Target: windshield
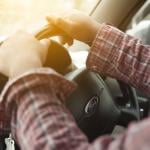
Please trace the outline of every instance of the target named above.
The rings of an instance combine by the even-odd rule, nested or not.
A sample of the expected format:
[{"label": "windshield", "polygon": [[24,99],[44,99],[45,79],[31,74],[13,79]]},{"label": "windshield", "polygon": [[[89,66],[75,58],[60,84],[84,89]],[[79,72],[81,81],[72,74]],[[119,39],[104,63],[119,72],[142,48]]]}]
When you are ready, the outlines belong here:
[{"label": "windshield", "polygon": [[5,37],[19,29],[23,29],[30,30],[28,29],[38,28],[39,25],[43,23],[44,19],[44,18],[47,14],[51,12],[55,12],[72,8],[78,9],[87,12],[85,13],[90,13],[90,12],[97,2],[99,0],[0,0],[0,37],[1,39]]}]

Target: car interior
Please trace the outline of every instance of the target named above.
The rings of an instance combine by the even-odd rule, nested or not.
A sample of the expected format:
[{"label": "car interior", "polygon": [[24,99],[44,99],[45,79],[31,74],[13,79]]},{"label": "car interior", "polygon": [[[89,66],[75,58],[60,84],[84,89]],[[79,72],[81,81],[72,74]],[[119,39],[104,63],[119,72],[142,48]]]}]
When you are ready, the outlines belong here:
[{"label": "car interior", "polygon": [[[35,37],[39,40],[45,38],[52,38],[52,43],[49,48],[49,50],[46,61],[44,66],[53,68],[67,79],[73,81],[77,82],[77,88],[67,99],[65,105],[70,111],[73,115],[79,128],[86,134],[90,143],[99,136],[106,134],[111,134],[113,137],[125,130],[130,122],[134,121],[138,121],[148,116],[150,108],[150,94],[146,95],[140,91],[129,85],[123,82],[110,77],[104,76],[90,71],[86,69],[85,63],[88,52],[90,48],[89,46],[80,42],[75,40],[73,46],[64,46],[59,44],[53,32],[53,26],[46,23],[39,28],[36,32]],[[127,0],[123,1],[117,0],[95,0],[91,8],[84,11],[100,23],[108,23],[115,26],[121,30],[139,38],[143,41],[147,40],[148,42],[144,44],[149,44],[150,42],[146,35],[140,37],[140,35],[143,30],[145,23],[143,26],[137,27],[142,21],[146,21],[150,22],[150,0]],[[7,76],[0,74],[0,92],[2,90],[8,80]],[[4,139],[8,137],[10,132],[10,127],[6,133],[0,133],[1,139]],[[3,140],[0,140],[1,142],[0,150],[6,148]],[[1,44],[7,37],[2,37]],[[82,6],[87,1],[82,1]],[[20,149],[19,148],[16,143],[16,149]],[[138,27],[138,36],[136,33]]]}]

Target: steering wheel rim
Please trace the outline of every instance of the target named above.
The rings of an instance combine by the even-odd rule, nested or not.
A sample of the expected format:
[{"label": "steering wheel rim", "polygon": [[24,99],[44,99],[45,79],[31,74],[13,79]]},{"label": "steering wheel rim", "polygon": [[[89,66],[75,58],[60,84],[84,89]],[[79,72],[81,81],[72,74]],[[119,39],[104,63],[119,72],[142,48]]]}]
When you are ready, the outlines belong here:
[{"label": "steering wheel rim", "polygon": [[[119,107],[121,114],[118,120],[118,124],[123,126],[126,127],[127,127],[128,123],[134,120],[138,120],[136,121],[140,120],[140,110],[138,101],[135,89],[133,88],[129,85],[121,81],[118,81],[120,88],[123,94],[124,100],[126,100],[127,105],[122,107],[123,106],[119,106]],[[128,103],[129,102],[131,103]]]}]

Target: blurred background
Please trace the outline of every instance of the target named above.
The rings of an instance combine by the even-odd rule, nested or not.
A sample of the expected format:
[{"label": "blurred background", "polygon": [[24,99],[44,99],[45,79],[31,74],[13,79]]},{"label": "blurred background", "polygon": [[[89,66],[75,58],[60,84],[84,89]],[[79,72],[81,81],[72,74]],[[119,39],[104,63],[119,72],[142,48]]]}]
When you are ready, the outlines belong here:
[{"label": "blurred background", "polygon": [[98,0],[0,0],[0,38],[2,39],[6,37],[17,30],[18,29],[24,29],[28,30],[40,27],[41,24],[43,24],[44,18],[47,14],[51,12],[55,12],[72,8],[78,9],[83,11],[89,14],[94,6],[95,6]]}]

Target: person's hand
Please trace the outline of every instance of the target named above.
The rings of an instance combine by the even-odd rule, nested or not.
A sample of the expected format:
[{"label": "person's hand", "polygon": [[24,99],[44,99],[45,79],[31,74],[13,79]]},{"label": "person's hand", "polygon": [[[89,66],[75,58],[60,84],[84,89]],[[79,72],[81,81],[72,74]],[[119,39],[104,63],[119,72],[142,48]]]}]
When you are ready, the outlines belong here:
[{"label": "person's hand", "polygon": [[64,12],[60,14],[51,15],[47,16],[47,19],[49,23],[54,25],[66,33],[66,36],[61,36],[61,41],[64,45],[64,43],[70,43],[71,39],[70,38],[79,40],[80,41],[84,42],[88,44],[91,44],[93,41],[95,37],[100,26],[100,24],[94,20],[92,18],[81,12],[76,10],[74,10],[70,11]]},{"label": "person's hand", "polygon": [[34,68],[41,67],[45,61],[48,50],[49,44],[50,44],[49,40],[43,39],[45,40],[40,41],[36,40],[33,36],[25,32],[21,31],[19,31],[5,41],[0,47],[0,72],[5,75],[11,78],[14,77],[15,77],[29,70]]}]

